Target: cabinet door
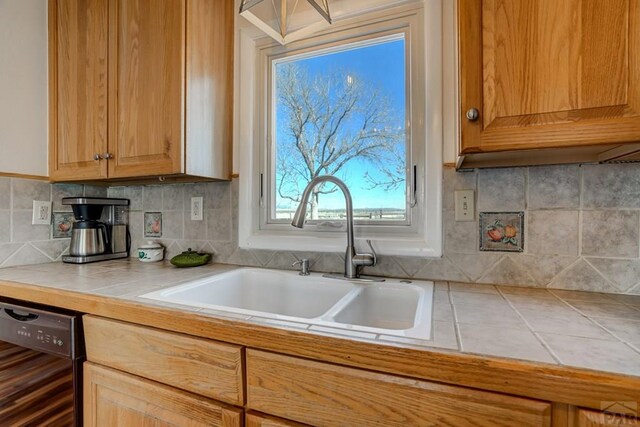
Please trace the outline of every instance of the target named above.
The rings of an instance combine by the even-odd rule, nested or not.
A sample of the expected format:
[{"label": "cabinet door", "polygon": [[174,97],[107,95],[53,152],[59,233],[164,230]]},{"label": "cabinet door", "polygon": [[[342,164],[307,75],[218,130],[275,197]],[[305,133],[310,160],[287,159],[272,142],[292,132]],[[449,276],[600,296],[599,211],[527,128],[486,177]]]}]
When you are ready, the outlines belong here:
[{"label": "cabinet door", "polygon": [[[577,418],[576,427],[612,427],[617,426],[621,427],[626,426],[636,426],[640,424],[640,419],[636,418],[637,414],[631,415],[619,414],[582,409],[577,409]],[[626,408],[630,410],[632,408]]]},{"label": "cabinet door", "polygon": [[[640,140],[640,0],[599,1],[595,0],[458,0],[460,61],[461,124],[462,131],[461,154],[524,149],[567,147],[636,141]],[[471,108],[479,109],[479,118],[474,121],[465,116]]]},{"label": "cabinet door", "polygon": [[112,157],[109,161],[109,177],[114,178],[183,173],[184,120],[185,18],[185,0],[150,1],[146,0],[110,0],[110,84],[111,95],[110,104],[110,132],[109,149]]},{"label": "cabinet door", "polygon": [[84,363],[84,427],[108,427],[117,426],[122,427],[153,426],[207,426],[240,427],[242,423],[242,410],[213,402],[179,390],[90,363]]},{"label": "cabinet door", "polygon": [[107,121],[108,47],[108,7],[107,0],[49,0],[50,120],[50,176],[52,180],[81,180],[103,178],[107,177],[107,165],[105,161],[96,161],[94,157],[107,151]]}]

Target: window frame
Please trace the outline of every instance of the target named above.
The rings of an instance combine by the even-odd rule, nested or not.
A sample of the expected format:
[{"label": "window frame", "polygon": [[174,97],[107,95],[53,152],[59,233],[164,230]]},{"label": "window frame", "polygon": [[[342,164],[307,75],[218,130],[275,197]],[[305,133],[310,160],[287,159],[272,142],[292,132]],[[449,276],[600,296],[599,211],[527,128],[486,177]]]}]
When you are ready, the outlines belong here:
[{"label": "window frame", "polygon": [[[300,230],[286,224],[265,224],[270,205],[267,198],[272,196],[267,189],[275,188],[275,175],[268,172],[266,148],[273,143],[268,134],[270,116],[265,113],[265,103],[269,101],[271,59],[364,40],[405,31],[405,45],[407,60],[407,101],[412,107],[406,111],[410,118],[406,136],[412,138],[412,155],[408,167],[418,166],[416,193],[416,210],[411,213],[413,221],[410,225],[358,225],[355,229],[356,239],[372,239],[378,251],[383,254],[437,257],[442,255],[441,175],[442,171],[442,115],[441,2],[434,0],[382,10],[378,10],[337,22],[327,31],[283,47],[264,39],[254,39],[249,33],[240,31],[240,78],[253,78],[252,84],[239,86],[240,104],[238,111],[244,124],[236,133],[241,176],[250,178],[240,180],[239,246],[243,248],[329,252],[342,252],[345,246],[344,227],[336,231],[324,231],[314,223]],[[407,182],[407,192],[413,192],[411,182]],[[422,108],[415,106],[422,102]]]},{"label": "window frame", "polygon": [[[366,25],[358,29],[359,34],[342,34],[328,41],[296,49],[271,48],[264,51],[265,59],[266,85],[265,98],[260,102],[261,108],[260,115],[265,117],[266,126],[261,131],[261,140],[267,142],[260,147],[261,171],[263,178],[263,204],[260,215],[260,229],[288,229],[289,224],[281,220],[274,220],[276,195],[275,140],[275,111],[276,107],[274,69],[277,64],[283,62],[288,58],[301,58],[318,56],[323,54],[348,50],[350,46],[364,47],[401,39],[405,42],[405,149],[407,149],[405,175],[406,179],[405,190],[405,204],[406,212],[405,219],[401,221],[390,221],[354,220],[364,234],[373,236],[379,233],[390,233],[413,234],[421,227],[419,222],[422,217],[422,205],[414,202],[418,188],[413,187],[414,160],[423,157],[424,145],[419,142],[424,140],[424,130],[411,125],[424,114],[424,105],[419,105],[417,109],[412,106],[420,103],[413,100],[411,76],[420,73],[413,51],[411,29],[408,24],[399,27],[376,31],[379,25],[375,24],[371,27]],[[306,220],[305,229],[317,232],[333,232],[346,230],[345,220]],[[425,166],[416,165],[419,170]],[[389,227],[388,231],[382,227]]]}]

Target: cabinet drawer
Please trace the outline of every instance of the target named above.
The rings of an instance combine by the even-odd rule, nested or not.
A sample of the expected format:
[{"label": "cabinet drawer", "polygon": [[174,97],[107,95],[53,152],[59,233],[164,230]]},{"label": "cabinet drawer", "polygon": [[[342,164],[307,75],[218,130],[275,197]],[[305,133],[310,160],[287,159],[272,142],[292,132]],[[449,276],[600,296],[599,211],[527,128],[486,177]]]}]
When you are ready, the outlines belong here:
[{"label": "cabinet drawer", "polygon": [[243,415],[241,409],[212,401],[192,394],[117,371],[85,362],[84,369],[84,425],[88,427],[137,426],[188,426],[241,427]]},{"label": "cabinet drawer", "polygon": [[321,426],[352,426],[381,424],[392,426],[450,425],[455,426],[550,426],[550,407],[549,403],[433,383],[339,366],[253,350],[247,350],[247,404],[248,408],[304,423]]},{"label": "cabinet drawer", "polygon": [[239,405],[244,404],[242,369],[242,347],[198,338],[194,337],[92,316],[83,316],[87,357],[89,361],[114,368],[224,402]]},{"label": "cabinet drawer", "polygon": [[291,421],[282,419],[268,415],[252,412],[246,413],[246,420],[245,427],[309,427],[301,424]]}]

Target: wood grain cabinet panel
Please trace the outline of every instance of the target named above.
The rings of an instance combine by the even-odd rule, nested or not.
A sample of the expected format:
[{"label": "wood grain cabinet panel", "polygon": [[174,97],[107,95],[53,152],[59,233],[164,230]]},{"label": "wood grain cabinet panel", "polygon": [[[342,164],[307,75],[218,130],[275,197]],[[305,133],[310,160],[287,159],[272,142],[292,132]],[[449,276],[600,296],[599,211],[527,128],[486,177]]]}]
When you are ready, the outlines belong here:
[{"label": "wood grain cabinet panel", "polygon": [[106,163],[94,160],[95,155],[105,153],[107,148],[108,72],[108,0],[50,0],[48,9],[50,30],[49,39],[50,75],[49,93],[50,125],[50,144],[49,175],[54,180],[81,179],[98,179],[107,177]]},{"label": "wood grain cabinet panel", "polygon": [[[558,148],[633,142],[640,141],[640,0],[621,0],[613,2],[593,0],[459,0],[459,24],[462,154],[531,149]],[[465,113],[473,108],[479,109],[479,120],[468,120]]]},{"label": "wood grain cabinet panel", "polygon": [[231,176],[233,108],[234,6],[230,0],[49,0],[51,181],[60,181],[112,179],[133,182],[160,177],[175,181],[228,180]]},{"label": "wood grain cabinet panel", "polygon": [[252,412],[246,413],[245,422],[245,426],[248,427],[305,427],[306,425],[283,419],[268,415]]},{"label": "wood grain cabinet panel", "polygon": [[637,418],[637,411],[633,409],[633,415],[629,414],[625,414],[608,412],[601,412],[579,408],[575,417],[576,419],[575,427],[615,427],[636,426],[640,425],[640,418]]},{"label": "wood grain cabinet panel", "polygon": [[84,426],[93,427],[184,426],[196,427],[201,426],[238,427],[242,425],[242,410],[218,403],[169,387],[90,363],[84,363]]},{"label": "wood grain cabinet panel", "polygon": [[84,316],[83,320],[84,324],[87,360],[146,378],[224,402],[237,405],[243,405],[244,401],[241,347],[203,339],[91,316]]},{"label": "wood grain cabinet panel", "polygon": [[167,0],[151,2],[147,0],[117,0],[110,3],[111,42],[111,85],[118,95],[111,98],[112,128],[111,153],[113,157],[109,162],[109,176],[113,178],[165,174],[177,174],[183,172],[182,157],[183,138],[184,72],[185,16],[186,0]]},{"label": "wood grain cabinet panel", "polygon": [[246,354],[247,372],[247,408],[312,425],[333,426],[360,426],[364,425],[413,426],[439,425],[448,426],[550,426],[550,404],[543,402],[427,382],[311,361],[249,349]]}]

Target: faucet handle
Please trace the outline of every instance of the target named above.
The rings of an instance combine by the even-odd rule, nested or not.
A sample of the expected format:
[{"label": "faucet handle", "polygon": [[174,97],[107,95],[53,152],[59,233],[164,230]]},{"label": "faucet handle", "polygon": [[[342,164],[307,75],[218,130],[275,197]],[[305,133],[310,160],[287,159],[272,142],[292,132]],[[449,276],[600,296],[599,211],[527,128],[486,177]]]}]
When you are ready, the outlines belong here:
[{"label": "faucet handle", "polygon": [[377,254],[372,244],[372,240],[368,239],[366,241],[372,252],[373,258],[373,265],[375,266],[377,263]]},{"label": "faucet handle", "polygon": [[294,262],[291,266],[293,267],[297,265],[300,265],[301,267],[299,275],[303,276],[307,276],[310,275],[310,263],[309,259],[304,258],[304,259]]}]

